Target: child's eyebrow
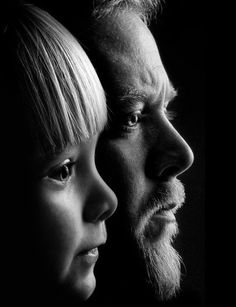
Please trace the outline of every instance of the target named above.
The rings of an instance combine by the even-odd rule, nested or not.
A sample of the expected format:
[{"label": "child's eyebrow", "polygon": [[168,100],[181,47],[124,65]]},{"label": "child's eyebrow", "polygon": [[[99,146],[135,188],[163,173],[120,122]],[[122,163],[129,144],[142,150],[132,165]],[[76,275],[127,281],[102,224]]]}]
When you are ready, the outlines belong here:
[{"label": "child's eyebrow", "polygon": [[44,168],[53,164],[59,157],[63,152],[66,149],[58,149],[56,150],[48,151],[47,153],[37,152],[30,157],[29,159],[29,163],[31,171],[32,172],[38,173]]},{"label": "child's eyebrow", "polygon": [[57,164],[66,159],[74,157],[78,155],[80,151],[80,143],[84,141],[83,140],[72,143],[68,143],[67,146],[60,147],[54,150],[48,152],[44,154],[45,153],[39,153],[32,156],[31,161],[32,165],[34,165],[40,167],[47,165],[49,166],[53,164]]}]

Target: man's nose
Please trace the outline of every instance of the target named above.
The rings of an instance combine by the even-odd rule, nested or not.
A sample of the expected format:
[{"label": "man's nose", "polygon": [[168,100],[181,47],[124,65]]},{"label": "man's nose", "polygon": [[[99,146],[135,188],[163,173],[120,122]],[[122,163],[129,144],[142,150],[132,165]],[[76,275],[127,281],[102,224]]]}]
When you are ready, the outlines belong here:
[{"label": "man's nose", "polygon": [[117,199],[115,194],[103,180],[96,169],[93,172],[93,177],[89,192],[88,199],[87,197],[84,213],[84,217],[87,222],[97,223],[95,222],[103,221],[107,219],[113,214],[117,207]]},{"label": "man's nose", "polygon": [[160,130],[158,135],[149,153],[148,161],[147,166],[147,171],[150,177],[154,178],[154,177],[160,181],[167,181],[172,178],[176,177],[187,170],[192,164],[194,160],[194,156],[192,150],[183,138],[168,121]]}]

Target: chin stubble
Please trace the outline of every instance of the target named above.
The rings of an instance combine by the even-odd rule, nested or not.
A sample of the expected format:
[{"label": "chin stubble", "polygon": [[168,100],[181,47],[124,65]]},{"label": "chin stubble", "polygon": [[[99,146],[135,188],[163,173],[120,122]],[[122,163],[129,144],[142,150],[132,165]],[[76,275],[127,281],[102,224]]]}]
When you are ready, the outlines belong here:
[{"label": "chin stubble", "polygon": [[149,283],[151,284],[157,296],[161,300],[167,300],[173,297],[180,290],[181,272],[181,265],[183,262],[181,257],[172,245],[174,239],[178,233],[178,226],[176,222],[164,224],[160,226],[162,228],[158,237],[154,240],[149,238],[149,228],[151,223],[151,219],[160,207],[168,203],[175,203],[176,207],[172,211],[175,213],[177,209],[181,207],[185,198],[184,187],[178,179],[162,188],[159,187],[154,197],[152,197],[146,205],[145,209],[140,216],[138,225],[135,228],[135,237],[144,259]]},{"label": "chin stubble", "polygon": [[138,242],[144,258],[147,273],[149,282],[153,288],[157,296],[162,300],[167,300],[174,296],[180,288],[181,266],[182,259],[181,258],[177,251],[173,248],[172,244],[173,238],[177,235],[178,231],[177,225],[173,227],[176,229],[166,230],[164,235],[158,242],[154,243],[147,243],[145,239],[139,238]]}]

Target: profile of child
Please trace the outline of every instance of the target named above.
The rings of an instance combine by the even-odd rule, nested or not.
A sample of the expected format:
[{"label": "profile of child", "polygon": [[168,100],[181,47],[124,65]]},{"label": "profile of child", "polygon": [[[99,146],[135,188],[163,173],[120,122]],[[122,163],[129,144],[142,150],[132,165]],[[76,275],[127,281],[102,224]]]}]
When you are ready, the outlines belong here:
[{"label": "profile of child", "polygon": [[65,293],[84,301],[93,293],[96,283],[94,267],[99,255],[98,248],[108,240],[104,221],[113,214],[117,205],[117,198],[100,176],[95,166],[95,153],[98,136],[106,124],[107,115],[105,94],[95,71],[85,52],[73,35],[48,13],[32,5],[20,4],[6,13],[4,26],[1,24],[1,73],[2,117],[6,117],[8,130],[1,127],[2,141],[4,145],[3,156],[7,154],[9,163],[2,163],[7,175],[2,185],[3,192],[7,195],[7,203],[2,212],[4,232],[4,285],[2,289],[9,301],[42,303],[60,301]]}]

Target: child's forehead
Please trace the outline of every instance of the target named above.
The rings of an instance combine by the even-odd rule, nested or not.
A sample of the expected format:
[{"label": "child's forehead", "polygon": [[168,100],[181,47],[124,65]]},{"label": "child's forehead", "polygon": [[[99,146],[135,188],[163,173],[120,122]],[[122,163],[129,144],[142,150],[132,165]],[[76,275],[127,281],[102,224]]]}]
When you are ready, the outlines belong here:
[{"label": "child's forehead", "polygon": [[30,173],[33,178],[41,178],[45,176],[49,170],[61,165],[64,161],[69,160],[73,162],[79,161],[79,158],[84,159],[85,155],[88,159],[90,155],[94,157],[97,141],[100,134],[98,133],[92,135],[90,137],[74,143],[73,144],[69,143],[64,147],[53,151],[49,151],[44,153],[35,152],[29,159],[29,165]]},{"label": "child's forehead", "polygon": [[74,140],[67,140],[67,144],[62,144],[62,143],[55,147],[49,146],[45,148],[43,148],[38,144],[32,152],[30,159],[33,162],[41,161],[42,163],[51,161],[62,158],[63,156],[67,156],[75,154],[77,154],[83,145],[92,141],[97,141],[98,138],[103,129],[98,127],[96,132],[91,134],[87,137],[83,136],[80,139],[76,138],[72,139]]}]

